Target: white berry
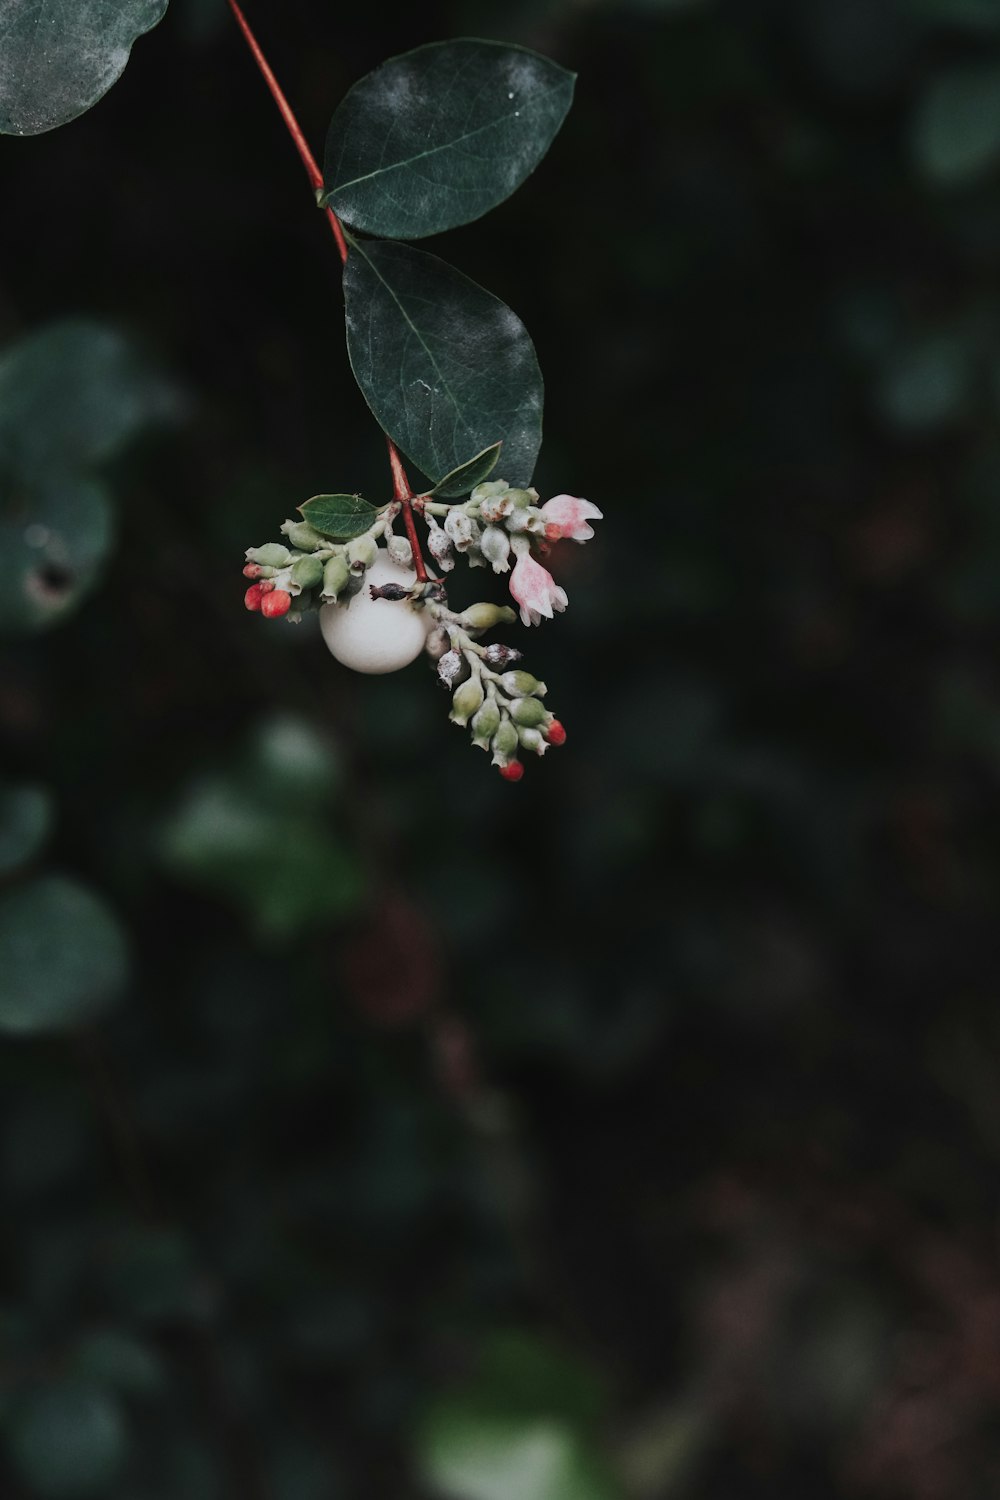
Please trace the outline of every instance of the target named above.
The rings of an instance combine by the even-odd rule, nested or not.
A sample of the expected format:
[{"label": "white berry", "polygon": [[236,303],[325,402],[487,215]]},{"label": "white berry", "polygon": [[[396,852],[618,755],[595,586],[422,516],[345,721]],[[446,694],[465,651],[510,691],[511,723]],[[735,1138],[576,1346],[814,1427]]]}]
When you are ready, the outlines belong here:
[{"label": "white berry", "polygon": [[371,599],[369,585],[380,587],[391,582],[410,588],[416,580],[415,571],[394,564],[381,548],[377,559],[367,571],[361,591],[343,603],[323,605],[319,613],[320,627],[327,646],[336,659],[350,669],[367,674],[384,674],[398,670],[416,659],[424,647],[428,629],[434,622],[425,611],[415,609],[408,600]]}]

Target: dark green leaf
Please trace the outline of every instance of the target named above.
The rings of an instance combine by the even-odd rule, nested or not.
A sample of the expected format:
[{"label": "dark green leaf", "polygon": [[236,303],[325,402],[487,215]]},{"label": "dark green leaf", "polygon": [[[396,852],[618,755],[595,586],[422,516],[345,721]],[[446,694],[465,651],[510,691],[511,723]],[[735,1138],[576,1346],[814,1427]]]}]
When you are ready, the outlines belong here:
[{"label": "dark green leaf", "polygon": [[24,784],[0,787],[0,876],[8,874],[34,857],[47,838],[53,820],[53,810],[50,796],[42,787]]},{"label": "dark green leaf", "polygon": [[166,1371],[158,1352],[124,1329],[106,1327],[92,1331],[81,1339],[72,1359],[73,1372],[79,1377],[117,1390],[126,1395],[155,1395],[164,1390],[167,1383]]},{"label": "dark green leaf", "polygon": [[13,887],[0,898],[0,1032],[31,1034],[69,1028],[92,1019],[114,1001],[128,977],[126,945],[120,926],[104,903],[91,891],[64,877],[51,876]]},{"label": "dark green leaf", "polygon": [[433,497],[451,498],[468,495],[472,489],[485,480],[495,467],[498,461],[502,444],[498,442],[485,449],[467,462],[461,465],[443,478],[427,493]]},{"label": "dark green leaf", "polygon": [[379,508],[374,506],[359,495],[340,494],[314,496],[298,508],[303,517],[319,532],[334,539],[344,540],[359,536],[370,528],[379,512]]},{"label": "dark green leaf", "polygon": [[79,1381],[62,1381],[33,1390],[16,1404],[9,1423],[9,1450],[14,1467],[38,1495],[56,1500],[79,1500],[105,1491],[115,1478],[127,1455],[127,1433],[122,1413],[115,1399],[99,1386]]},{"label": "dark green leaf", "polygon": [[133,41],[154,26],[166,12],[167,0],[0,0],[0,134],[33,135],[52,129],[82,114],[102,97],[124,71]]},{"label": "dark green leaf", "polygon": [[529,484],[541,441],[543,383],[533,346],[523,323],[500,300],[438,258],[400,243],[353,242],[344,275],[348,347],[354,374],[377,420],[396,443],[435,484],[498,439],[504,443],[504,476],[513,486]]},{"label": "dark green leaf", "polygon": [[558,131],[573,100],[574,75],[548,59],[526,49],[478,39],[462,39],[428,45],[389,60],[352,87],[333,116],[327,137],[324,176],[327,202],[346,223],[378,236],[411,239],[424,237],[476,219],[510,195],[538,165]]}]

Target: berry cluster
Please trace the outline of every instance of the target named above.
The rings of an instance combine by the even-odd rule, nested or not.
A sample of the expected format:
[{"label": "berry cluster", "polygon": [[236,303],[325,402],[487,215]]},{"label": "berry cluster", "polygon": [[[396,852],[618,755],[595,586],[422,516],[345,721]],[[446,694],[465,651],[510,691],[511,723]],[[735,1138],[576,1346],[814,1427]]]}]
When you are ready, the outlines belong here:
[{"label": "berry cluster", "polygon": [[[509,589],[526,627],[567,608],[567,595],[538,559],[560,538],[583,542],[594,535],[589,521],[602,517],[596,505],[564,494],[540,504],[537,491],[492,481],[479,484],[464,503],[447,503],[426,495],[369,509],[375,520],[363,531],[346,539],[325,534],[307,520],[287,520],[280,529],[287,540],[247,550],[244,575],[252,581],[245,594],[246,608],[270,618],[300,619],[306,610],[319,609],[322,634],[333,656],[356,671],[378,674],[398,670],[425,650],[436,666],[438,680],[452,693],[451,721],[471,729],[472,744],[489,751],[503,778],[515,782],[524,774],[520,751],[538,754],[566,742],[565,728],[543,705],[546,685],[515,665],[522,653],[506,644],[481,645],[478,638],[493,627],[516,620],[513,608],[482,602],[457,614],[448,608],[444,579],[460,554],[473,566],[492,567],[495,574],[509,573]],[[437,570],[423,568],[418,581],[411,542],[393,530],[405,502],[428,525],[428,550]]]}]

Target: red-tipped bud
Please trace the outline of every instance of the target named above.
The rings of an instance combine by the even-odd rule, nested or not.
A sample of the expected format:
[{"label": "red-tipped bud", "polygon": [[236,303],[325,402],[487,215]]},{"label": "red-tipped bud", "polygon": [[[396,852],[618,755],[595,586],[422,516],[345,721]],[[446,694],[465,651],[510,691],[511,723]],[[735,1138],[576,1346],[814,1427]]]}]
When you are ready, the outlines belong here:
[{"label": "red-tipped bud", "polygon": [[524,771],[524,766],[519,760],[512,760],[500,768],[500,775],[506,780],[513,782],[517,782],[523,777]]},{"label": "red-tipped bud", "polygon": [[554,746],[562,746],[566,741],[567,735],[564,727],[560,721],[554,718],[543,732],[547,740]]},{"label": "red-tipped bud", "polygon": [[252,612],[259,612],[261,609],[262,592],[260,583],[254,583],[246,591],[244,597],[244,601],[246,609]]},{"label": "red-tipped bud", "polygon": [[272,579],[262,579],[258,586],[262,595],[269,593],[275,590],[276,585]]},{"label": "red-tipped bud", "polygon": [[258,579],[262,576],[263,570],[262,565],[250,562],[246,564],[243,570],[243,576],[249,579]]},{"label": "red-tipped bud", "polygon": [[267,618],[277,618],[286,614],[291,606],[291,596],[285,590],[275,589],[265,594],[261,601],[260,608],[263,615]]}]

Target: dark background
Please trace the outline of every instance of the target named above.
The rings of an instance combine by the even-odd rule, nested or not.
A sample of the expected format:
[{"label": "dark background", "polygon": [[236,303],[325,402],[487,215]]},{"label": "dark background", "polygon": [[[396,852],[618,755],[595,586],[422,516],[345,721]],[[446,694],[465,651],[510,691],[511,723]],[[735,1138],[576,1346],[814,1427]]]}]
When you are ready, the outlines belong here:
[{"label": "dark background", "polygon": [[[77,1375],[79,1340],[112,1328],[158,1372],[145,1383],[105,1375],[129,1450],[89,1492],[123,1500],[308,1500],[449,1494],[487,1500],[784,1500],[989,1500],[1000,1492],[1000,1267],[997,1262],[1000,1048],[997,1008],[1000,502],[1000,134],[972,171],[941,169],[921,132],[934,91],[954,70],[1000,68],[1000,12],[987,0],[762,0],[362,6],[259,0],[249,17],[318,151],[335,101],[389,53],[470,32],[532,45],[579,72],[575,109],[537,175],[490,217],[430,245],[515,307],[534,337],[548,388],[540,491],[585,494],[605,511],[595,541],[553,559],[570,610],[535,632],[511,631],[570,738],[510,787],[447,721],[447,701],[422,663],[386,680],[351,677],[312,631],[245,614],[241,556],[317,490],[388,491],[384,449],[345,360],[336,253],[278,117],[223,7],[175,2],[104,102],[58,132],[0,144],[0,336],[7,342],[81,312],[130,333],[180,392],[184,418],[135,445],[113,470],[120,540],[99,590],[64,624],[0,646],[0,731],[8,773],[45,782],[59,811],[43,864],[85,879],[111,902],[131,937],[132,979],[119,1006],[80,1039],[5,1040],[0,1048],[3,1197],[0,1410],[9,1415],[4,1500],[36,1495],[16,1432],[25,1391]],[[563,1413],[561,1382],[594,1381],[587,1430],[612,1478],[439,1491],[420,1435],[427,1403],[476,1378],[483,1347],[510,1330],[554,1362],[527,1416],[510,1391],[481,1398],[519,1420]],[[225,855],[199,811],[207,787],[251,819],[246,854]],[[957,130],[990,136],[990,121],[958,109]],[[480,597],[481,572],[454,597]]]}]

